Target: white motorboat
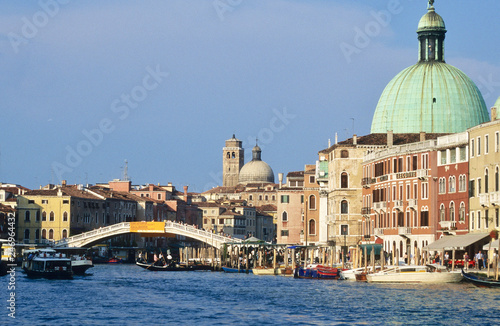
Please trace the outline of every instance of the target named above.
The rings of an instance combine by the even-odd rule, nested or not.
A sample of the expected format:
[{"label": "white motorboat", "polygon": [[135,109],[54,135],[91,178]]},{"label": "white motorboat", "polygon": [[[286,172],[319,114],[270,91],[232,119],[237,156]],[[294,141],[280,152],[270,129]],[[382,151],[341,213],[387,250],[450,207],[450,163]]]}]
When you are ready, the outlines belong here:
[{"label": "white motorboat", "polygon": [[460,271],[448,271],[446,267],[434,264],[430,264],[423,266],[410,265],[400,266],[393,266],[376,273],[366,275],[368,282],[389,283],[456,283],[461,281],[463,277]]}]

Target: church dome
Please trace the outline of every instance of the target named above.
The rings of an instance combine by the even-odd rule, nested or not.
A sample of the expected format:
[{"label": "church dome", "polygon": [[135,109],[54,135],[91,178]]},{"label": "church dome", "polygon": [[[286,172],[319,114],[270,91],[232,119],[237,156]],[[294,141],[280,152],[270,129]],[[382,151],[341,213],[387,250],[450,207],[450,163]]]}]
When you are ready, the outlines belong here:
[{"label": "church dome", "polygon": [[372,122],[371,133],[386,133],[389,129],[396,133],[417,133],[422,131],[430,133],[453,133],[462,132],[469,128],[489,120],[488,112],[483,98],[478,88],[468,76],[457,68],[445,63],[444,58],[444,40],[446,31],[444,21],[434,10],[432,3],[427,12],[422,18],[419,23],[417,32],[420,45],[418,63],[402,71],[391,80],[384,90],[378,102]]},{"label": "church dome", "polygon": [[239,184],[258,183],[274,183],[274,174],[272,169],[268,164],[261,160],[261,150],[259,146],[255,146],[252,151],[252,161],[248,162],[241,169],[239,175]]}]

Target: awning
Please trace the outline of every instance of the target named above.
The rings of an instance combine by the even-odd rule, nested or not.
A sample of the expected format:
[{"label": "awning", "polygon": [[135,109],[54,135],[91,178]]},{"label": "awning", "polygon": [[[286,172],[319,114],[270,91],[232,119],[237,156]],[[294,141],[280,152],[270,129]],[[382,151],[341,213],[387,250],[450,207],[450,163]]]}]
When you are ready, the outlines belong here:
[{"label": "awning", "polygon": [[376,255],[380,255],[381,249],[382,251],[383,245],[381,244],[372,243],[370,244],[360,244],[360,248],[363,253],[364,253],[364,248],[366,247],[367,252],[367,256],[371,255],[371,251],[373,247],[375,254]]},{"label": "awning", "polygon": [[[495,249],[498,250],[499,248],[499,243],[500,239],[496,239],[498,240],[494,240],[491,244],[491,249]],[[483,246],[483,250],[489,250],[490,248],[490,244],[488,243]]]},{"label": "awning", "polygon": [[428,245],[425,249],[432,250],[450,250],[454,249],[459,250],[465,250],[465,248],[477,242],[489,237],[489,233],[472,233],[468,234],[455,236],[445,236],[434,242]]}]

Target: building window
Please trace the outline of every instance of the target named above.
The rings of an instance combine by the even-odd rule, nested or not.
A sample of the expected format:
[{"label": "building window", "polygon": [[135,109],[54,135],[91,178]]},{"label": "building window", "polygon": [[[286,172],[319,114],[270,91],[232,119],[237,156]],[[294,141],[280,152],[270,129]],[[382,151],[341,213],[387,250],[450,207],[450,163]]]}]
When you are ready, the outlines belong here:
[{"label": "building window", "polygon": [[63,214],[63,220],[64,222],[68,221],[68,213],[65,211]]},{"label": "building window", "polygon": [[475,213],[473,212],[471,212],[470,222],[471,224],[471,229],[474,229],[475,225]]},{"label": "building window", "polygon": [[485,135],[485,149],[484,151],[485,155],[489,153],[489,135]]},{"label": "building window", "polygon": [[36,222],[40,222],[40,212],[38,209],[36,212]]},{"label": "building window", "polygon": [[54,221],[55,220],[54,216],[55,217],[54,213],[52,210],[49,215],[49,219],[50,221]]},{"label": "building window", "polygon": [[308,224],[309,224],[309,229],[308,231],[309,235],[314,235],[316,234],[315,225],[315,220],[311,219]]},{"label": "building window", "polygon": [[477,194],[478,194],[477,196],[482,193],[482,185],[481,180],[479,177],[477,180],[477,190],[478,190]]},{"label": "building window", "polygon": [[275,201],[275,195],[272,195],[271,199],[272,197],[272,201]]},{"label": "building window", "polygon": [[471,139],[471,155],[469,156],[474,157],[475,151],[475,140],[473,139]]},{"label": "building window", "polygon": [[48,204],[48,200],[42,200],[42,204]]},{"label": "building window", "polygon": [[25,217],[24,221],[26,222],[30,222],[30,212],[28,209],[25,213]]},{"label": "building window", "polygon": [[315,177],[316,176],[312,175],[310,176],[309,177],[309,183],[314,184],[315,182]]},{"label": "building window", "polygon": [[444,194],[446,191],[446,180],[443,176],[443,178],[439,178],[439,192],[440,194]]},{"label": "building window", "polygon": [[310,196],[309,197],[309,209],[311,210],[315,210],[316,208],[316,202],[315,197],[316,196],[312,195]]},{"label": "building window", "polygon": [[500,148],[500,132],[496,132],[495,135],[495,152],[499,152]]},{"label": "building window", "polygon": [[428,169],[428,154],[426,153],[427,154],[422,154],[422,160],[421,165],[422,163],[422,169]]},{"label": "building window", "polygon": [[342,150],[341,153],[341,158],[347,158],[349,157],[349,153],[348,150]]},{"label": "building window", "polygon": [[287,213],[288,212],[284,211],[282,213],[282,221],[284,222],[288,221],[288,218]]},{"label": "building window", "polygon": [[262,195],[259,195],[258,199],[259,197],[259,201],[262,201]]},{"label": "building window", "polygon": [[42,214],[42,221],[46,221],[47,217],[46,219],[46,211],[43,211]]},{"label": "building window", "polygon": [[428,199],[428,184],[427,182],[423,182],[422,185],[422,199]]},{"label": "building window", "polygon": [[49,232],[49,239],[53,239],[54,235],[54,233],[53,229],[50,229]]},{"label": "building window", "polygon": [[29,242],[30,236],[30,231],[29,229],[25,229],[24,236],[24,240],[28,240]]},{"label": "building window", "polygon": [[495,192],[498,192],[499,190],[500,183],[499,176],[499,168],[497,165],[495,172]]},{"label": "building window", "polygon": [[480,156],[481,154],[481,139],[479,136],[477,139],[477,156]]},{"label": "building window", "polygon": [[465,192],[466,190],[466,176],[464,175],[460,175],[459,178],[459,192]]},{"label": "building window", "polygon": [[485,169],[484,182],[484,192],[487,193],[488,193],[489,185],[489,174],[488,176],[489,172],[488,169]]},{"label": "building window", "polygon": [[67,230],[65,229],[63,229],[62,233],[62,237],[63,239],[67,238]]},{"label": "building window", "polygon": [[281,195],[281,203],[289,203],[289,195]]},{"label": "building window", "polygon": [[253,195],[249,195],[249,200],[252,201],[253,199]]},{"label": "building window", "polygon": [[341,225],[340,228],[340,234],[344,236],[349,235],[349,226],[347,225]]},{"label": "building window", "polygon": [[456,177],[454,176],[450,176],[449,179],[449,192],[452,193],[456,192]]},{"label": "building window", "polygon": [[441,221],[445,221],[445,208],[443,204],[441,204],[439,214],[439,220]]},{"label": "building window", "polygon": [[287,230],[281,230],[281,236],[283,237],[287,237],[289,235],[289,231]]},{"label": "building window", "polygon": [[489,225],[489,211],[487,208],[485,211],[485,228],[488,229]]},{"label": "building window", "polygon": [[341,188],[348,188],[348,176],[346,172],[343,172],[341,175]]},{"label": "building window", "polygon": [[420,222],[420,226],[429,226],[429,216],[428,211],[421,211]]},{"label": "building window", "polygon": [[495,227],[498,228],[500,227],[499,214],[499,210],[497,207],[495,210]]},{"label": "building window", "polygon": [[342,200],[341,203],[341,214],[348,214],[348,204],[347,200]]},{"label": "building window", "polygon": [[469,183],[469,197],[471,198],[475,196],[475,180],[470,180]]},{"label": "building window", "polygon": [[461,147],[459,148],[460,162],[465,162],[466,160],[466,147]]},{"label": "building window", "polygon": [[461,202],[459,212],[459,220],[460,222],[464,222],[465,220],[465,206],[464,202]]},{"label": "building window", "polygon": [[38,242],[40,239],[40,229],[36,229],[35,232],[35,242]]},{"label": "building window", "polygon": [[449,216],[450,214],[450,221],[455,221],[455,209],[454,204],[452,201],[450,204],[449,210],[450,208]]},{"label": "building window", "polygon": [[441,152],[440,150],[440,154],[441,160],[440,161],[441,165],[445,165],[447,162],[447,152],[446,150],[442,150]]}]

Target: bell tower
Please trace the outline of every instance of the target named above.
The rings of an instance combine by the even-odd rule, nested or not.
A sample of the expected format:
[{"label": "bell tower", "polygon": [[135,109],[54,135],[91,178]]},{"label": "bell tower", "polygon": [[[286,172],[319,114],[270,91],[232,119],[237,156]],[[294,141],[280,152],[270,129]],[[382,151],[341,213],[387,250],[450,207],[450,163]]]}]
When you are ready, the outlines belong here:
[{"label": "bell tower", "polygon": [[244,150],[242,147],[242,141],[236,138],[234,134],[231,139],[225,141],[225,146],[223,149],[223,187],[236,186],[238,183],[239,173],[244,164]]}]

